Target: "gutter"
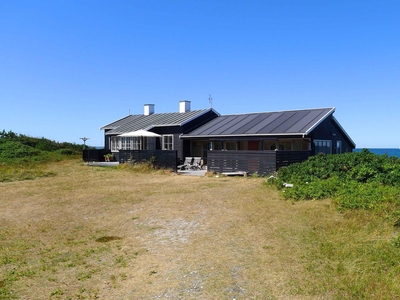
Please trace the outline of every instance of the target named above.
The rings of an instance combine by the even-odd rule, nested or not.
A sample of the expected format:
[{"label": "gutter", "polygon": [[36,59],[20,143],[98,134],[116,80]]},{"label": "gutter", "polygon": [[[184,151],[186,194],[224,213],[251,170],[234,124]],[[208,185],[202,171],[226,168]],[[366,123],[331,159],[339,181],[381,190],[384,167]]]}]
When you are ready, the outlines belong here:
[{"label": "gutter", "polygon": [[213,138],[232,137],[230,138],[239,137],[266,137],[287,136],[300,136],[300,138],[302,134],[303,138],[306,134],[306,133],[276,133],[272,134],[250,134],[252,135],[246,134],[224,135],[198,135],[192,136],[194,135],[187,136],[189,135],[184,136],[182,133],[179,137],[183,139],[188,138]]}]

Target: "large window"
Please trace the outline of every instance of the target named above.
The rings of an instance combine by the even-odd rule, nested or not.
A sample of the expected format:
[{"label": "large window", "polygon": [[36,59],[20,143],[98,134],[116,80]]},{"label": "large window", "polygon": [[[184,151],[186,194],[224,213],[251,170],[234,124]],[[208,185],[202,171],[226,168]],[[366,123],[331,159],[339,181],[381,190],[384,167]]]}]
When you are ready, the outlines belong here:
[{"label": "large window", "polygon": [[117,136],[113,136],[112,138],[111,136],[111,150],[114,151],[118,151],[121,147],[120,142],[120,138],[116,137]]},{"label": "large window", "polygon": [[220,141],[214,141],[210,142],[210,148],[208,149],[213,150],[222,150],[222,142]]},{"label": "large window", "polygon": [[311,142],[307,140],[303,139],[296,139],[294,140],[293,141],[293,150],[296,151],[304,151],[311,150]]},{"label": "large window", "polygon": [[143,149],[141,150],[155,150],[155,138],[153,137],[144,137],[142,138],[143,144]]},{"label": "large window", "polygon": [[341,154],[342,152],[342,143],[339,139],[337,142],[336,148],[336,152],[337,154]]},{"label": "large window", "polygon": [[237,142],[235,141],[226,141],[224,142],[225,150],[237,150]]},{"label": "large window", "polygon": [[131,138],[129,137],[122,137],[121,142],[121,148],[124,150],[130,150],[131,148]]},{"label": "large window", "polygon": [[133,137],[132,140],[132,150],[138,150],[142,147],[140,147],[141,139],[140,137]]},{"label": "large window", "polygon": [[166,150],[173,150],[173,135],[163,135],[162,139],[163,141],[163,148],[161,149]]},{"label": "large window", "polygon": [[326,154],[332,154],[332,144],[331,140],[314,140],[315,148],[315,154],[323,153]]}]

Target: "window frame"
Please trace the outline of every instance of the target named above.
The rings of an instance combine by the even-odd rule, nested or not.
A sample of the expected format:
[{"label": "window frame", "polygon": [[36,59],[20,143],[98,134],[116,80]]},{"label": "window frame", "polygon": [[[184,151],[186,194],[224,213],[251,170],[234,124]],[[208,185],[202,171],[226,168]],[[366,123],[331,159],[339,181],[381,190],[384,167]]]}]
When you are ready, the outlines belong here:
[{"label": "window frame", "polygon": [[[316,139],[314,140],[315,154],[323,153],[326,154],[332,154],[332,140],[328,140]],[[325,151],[324,151],[325,149],[329,149],[328,153]],[[323,145],[317,145],[321,143]],[[323,149],[320,149],[321,148]]]},{"label": "window frame", "polygon": [[[162,150],[174,150],[174,139],[172,134],[168,134],[170,135],[163,135],[162,138]],[[170,141],[166,141],[166,138],[170,139]]]},{"label": "window frame", "polygon": [[343,153],[342,145],[342,141],[341,140],[337,140],[336,143],[336,153],[339,154]]}]

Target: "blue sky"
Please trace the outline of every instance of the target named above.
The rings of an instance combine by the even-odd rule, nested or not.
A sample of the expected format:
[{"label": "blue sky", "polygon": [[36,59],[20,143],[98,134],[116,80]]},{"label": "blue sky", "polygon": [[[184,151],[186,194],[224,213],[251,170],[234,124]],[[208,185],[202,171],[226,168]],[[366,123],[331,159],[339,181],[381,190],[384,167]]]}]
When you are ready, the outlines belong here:
[{"label": "blue sky", "polygon": [[237,0],[191,0],[69,1],[65,0],[45,1],[0,0],[0,129],[63,142],[82,143],[80,137],[89,137],[88,145],[103,146],[103,132],[98,128],[129,114],[141,114],[145,103],[155,104],[155,112],[171,112],[179,110],[179,100],[190,100],[192,109],[209,108],[208,96],[212,95],[214,109],[223,114],[329,107],[336,107],[335,116],[359,147],[400,147],[398,131],[400,127],[400,1],[361,1]]}]

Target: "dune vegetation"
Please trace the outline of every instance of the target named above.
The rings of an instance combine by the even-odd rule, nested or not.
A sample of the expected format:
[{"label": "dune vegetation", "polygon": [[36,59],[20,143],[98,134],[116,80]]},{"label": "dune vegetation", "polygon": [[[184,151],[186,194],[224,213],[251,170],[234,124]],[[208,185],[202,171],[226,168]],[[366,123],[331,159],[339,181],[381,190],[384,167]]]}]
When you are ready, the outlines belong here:
[{"label": "dune vegetation", "polygon": [[54,174],[47,168],[50,163],[62,160],[81,157],[82,153],[83,145],[61,142],[57,142],[44,138],[38,138],[3,130],[0,134],[0,182],[11,181],[26,180],[41,177],[53,176]]},{"label": "dune vegetation", "polygon": [[[392,220],[396,226],[400,226],[400,158],[374,154],[364,148],[361,152],[348,153],[337,155],[317,155],[300,164],[294,164],[280,170],[276,178],[271,178],[270,183],[275,184],[278,189],[283,190],[282,194],[285,198],[295,200],[332,199],[339,210],[354,209],[364,209],[379,214]],[[284,189],[285,183],[294,184],[292,189]]]},{"label": "dune vegetation", "polygon": [[[45,174],[32,175],[28,178],[15,174],[0,182],[0,299],[398,299],[400,295],[400,242],[398,228],[397,159],[377,157],[368,152],[338,156],[317,156],[301,164],[282,169],[273,177],[227,177],[210,175],[202,177],[182,176],[167,170],[156,170],[146,165],[122,165],[118,167],[98,167],[85,165],[77,154],[53,154],[61,149],[49,151],[39,149],[46,159],[18,163],[1,160],[1,168],[20,168],[20,173],[36,164]],[[284,182],[293,184],[293,188],[283,188]]]}]

